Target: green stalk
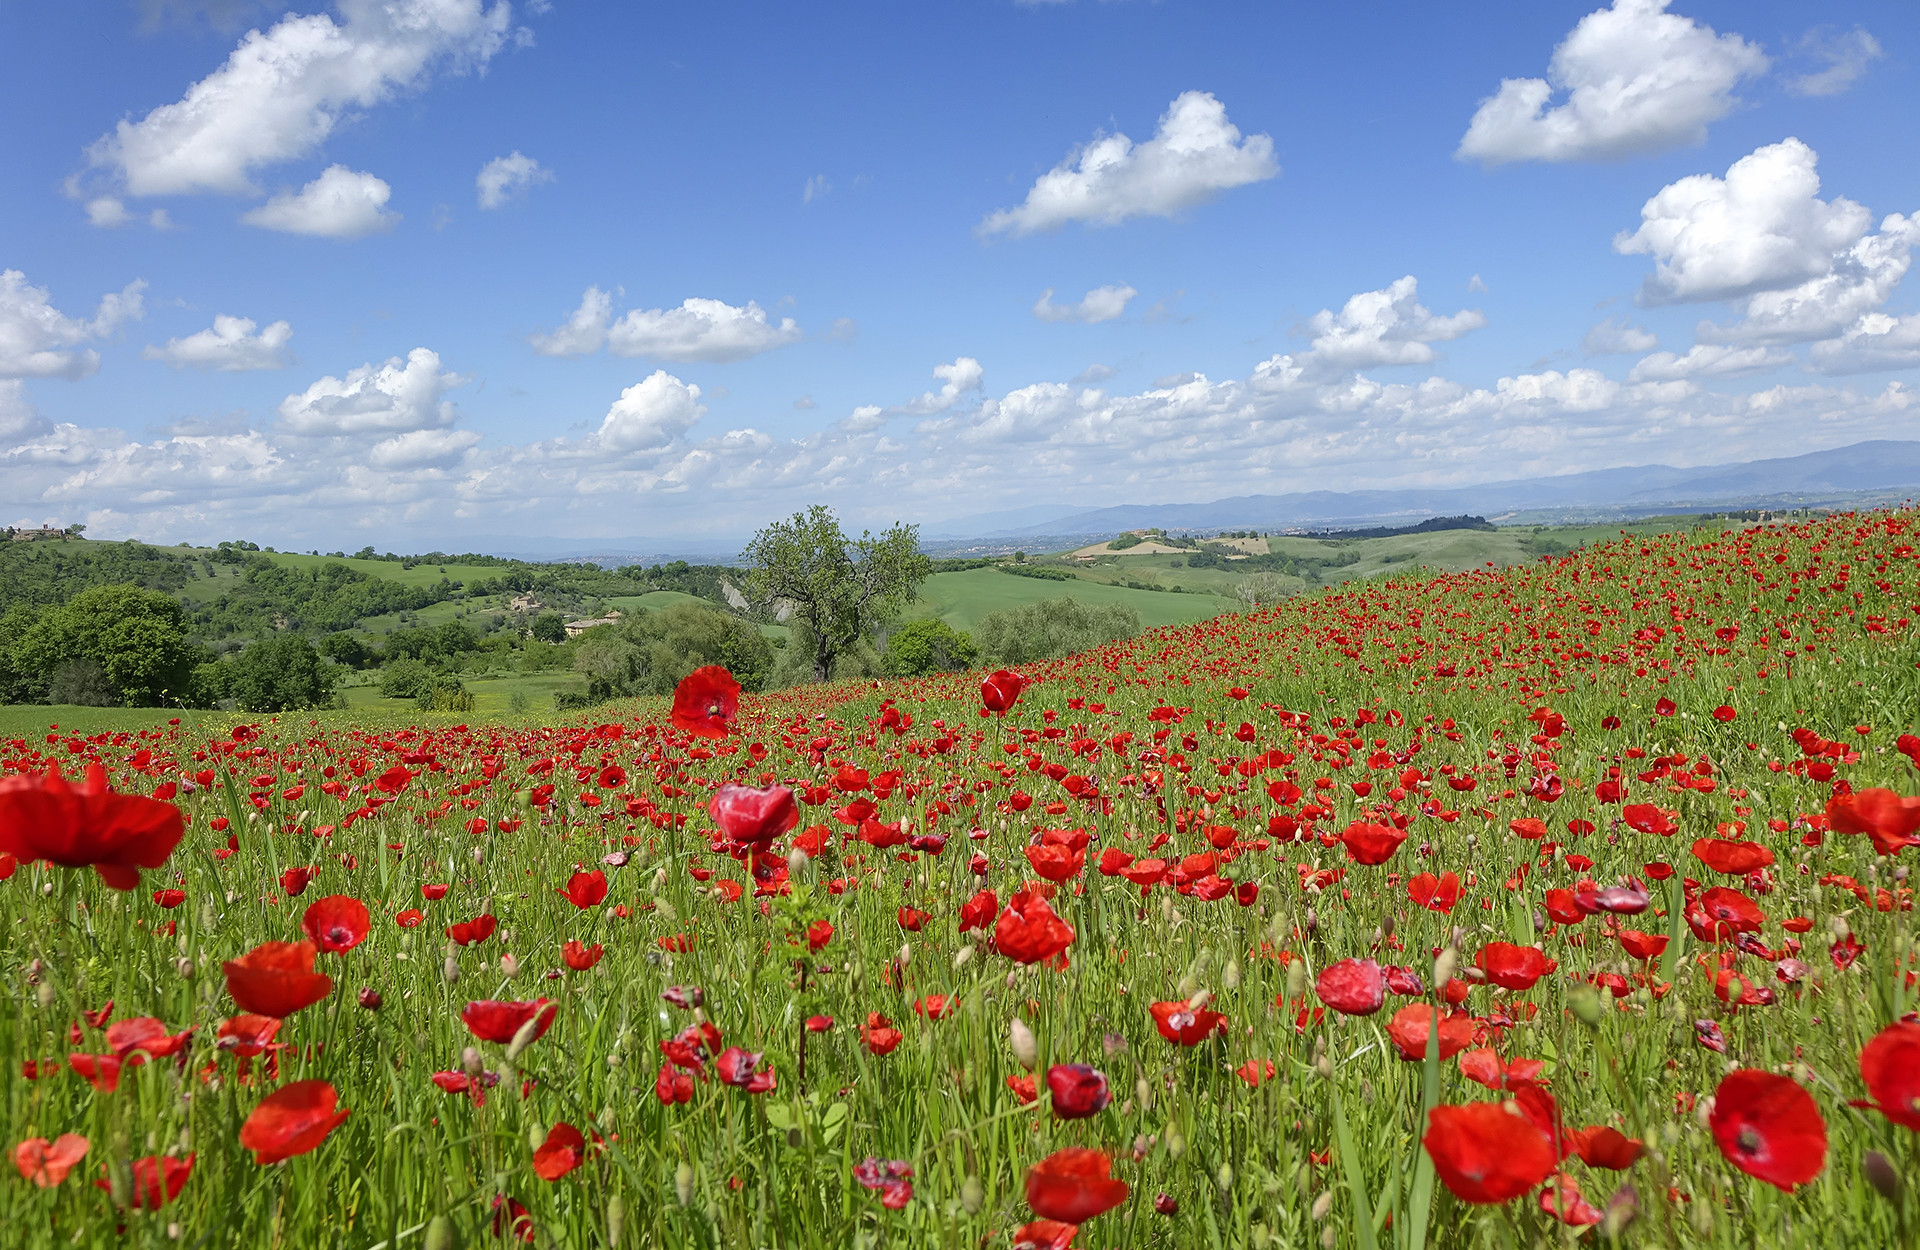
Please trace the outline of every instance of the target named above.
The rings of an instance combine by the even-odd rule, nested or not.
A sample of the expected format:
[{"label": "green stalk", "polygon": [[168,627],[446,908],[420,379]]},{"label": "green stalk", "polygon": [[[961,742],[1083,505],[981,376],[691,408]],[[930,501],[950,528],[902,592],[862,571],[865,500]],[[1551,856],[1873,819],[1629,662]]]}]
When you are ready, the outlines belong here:
[{"label": "green stalk", "polygon": [[1333,1125],[1346,1181],[1355,1210],[1354,1219],[1357,1241],[1360,1250],[1378,1250],[1370,1204],[1358,1156],[1353,1143],[1337,1081],[1328,1081],[1333,1108]]}]

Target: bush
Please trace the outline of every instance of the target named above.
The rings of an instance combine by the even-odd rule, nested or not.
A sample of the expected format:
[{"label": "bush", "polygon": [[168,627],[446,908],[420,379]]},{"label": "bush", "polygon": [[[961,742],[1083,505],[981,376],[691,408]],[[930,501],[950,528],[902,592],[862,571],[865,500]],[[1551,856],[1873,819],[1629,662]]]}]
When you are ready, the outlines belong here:
[{"label": "bush", "polygon": [[417,698],[429,688],[434,677],[433,672],[420,660],[408,657],[390,660],[383,667],[380,689],[383,696],[389,698]]},{"label": "bush", "polygon": [[883,660],[883,671],[890,676],[921,676],[936,672],[961,671],[971,667],[977,657],[977,649],[969,635],[936,618],[924,618],[905,623],[891,634]]},{"label": "bush", "polygon": [[[183,701],[189,696],[192,670],[202,654],[186,640],[184,610],[171,596],[127,584],[85,589],[60,607],[46,609],[14,639],[8,667],[24,678],[25,694],[35,699],[49,693],[53,678],[82,660],[100,670],[111,703],[129,706],[165,706]],[[62,677],[64,692],[93,688],[91,675],[78,687],[78,670]]]},{"label": "bush", "polygon": [[99,707],[117,706],[120,701],[103,668],[92,660],[83,658],[69,662],[53,672],[48,682],[48,702],[54,704]]},{"label": "bush", "polygon": [[1140,545],[1143,540],[1141,536],[1131,532],[1126,532],[1107,542],[1108,549],[1114,551],[1125,550]]},{"label": "bush", "polygon": [[340,664],[355,668],[363,668],[375,658],[373,650],[358,636],[344,632],[336,632],[321,639],[318,645],[321,654]]},{"label": "bush", "polygon": [[573,668],[587,677],[585,696],[589,703],[624,697],[671,694],[680,680],[695,669],[709,665],[724,665],[747,691],[763,690],[774,663],[773,648],[754,625],[711,608],[683,602],[660,612],[641,610],[618,625],[597,627],[581,637],[575,645]]},{"label": "bush", "polygon": [[565,622],[558,612],[543,612],[534,617],[529,628],[532,638],[543,642],[557,644],[566,641]]},{"label": "bush", "polygon": [[1137,612],[1123,605],[1088,606],[1070,597],[1059,597],[993,613],[982,619],[976,632],[980,652],[997,663],[1013,665],[1089,650],[1113,641],[1132,637],[1142,631]]},{"label": "bush", "polygon": [[343,670],[330,662],[303,636],[288,634],[255,641],[237,656],[223,662],[229,669],[225,685],[225,697],[232,698],[241,711],[264,713],[331,706]]},{"label": "bush", "polygon": [[425,689],[417,697],[417,705],[421,711],[455,712],[471,712],[475,705],[475,697],[455,676],[444,674],[433,678]]}]

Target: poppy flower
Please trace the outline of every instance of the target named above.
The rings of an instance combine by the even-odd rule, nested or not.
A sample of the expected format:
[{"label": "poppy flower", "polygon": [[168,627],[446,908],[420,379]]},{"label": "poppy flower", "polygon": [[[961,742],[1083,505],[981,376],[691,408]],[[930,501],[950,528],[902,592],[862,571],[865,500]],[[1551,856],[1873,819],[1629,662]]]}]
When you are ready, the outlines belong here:
[{"label": "poppy flower", "polygon": [[1546,1180],[1558,1166],[1558,1155],[1548,1137],[1532,1120],[1497,1101],[1457,1105],[1438,1105],[1430,1111],[1427,1131],[1422,1140],[1439,1178],[1458,1199],[1473,1204],[1499,1204],[1526,1193]]},{"label": "poppy flower", "polygon": [[1536,947],[1494,942],[1483,947],[1476,956],[1475,964],[1485,972],[1489,981],[1503,988],[1518,991],[1529,989],[1543,976],[1554,969],[1555,963]]},{"label": "poppy flower", "polygon": [[539,1040],[550,1028],[556,1015],[558,1005],[544,998],[531,1001],[511,1001],[485,1000],[468,1002],[461,1015],[462,1021],[476,1039],[506,1045],[513,1041],[521,1029],[531,1021],[535,1022],[529,1041]]},{"label": "poppy flower", "polygon": [[1385,1000],[1386,985],[1384,972],[1375,960],[1348,958],[1324,968],[1316,980],[1315,991],[1323,1003],[1344,1014],[1358,1016],[1370,1015],[1379,1010]]},{"label": "poppy flower", "polygon": [[603,946],[597,943],[588,948],[576,940],[569,940],[562,948],[563,961],[569,969],[577,972],[590,970],[599,962],[603,954]]},{"label": "poppy flower", "polygon": [[279,881],[283,891],[289,898],[296,897],[302,893],[315,875],[315,870],[309,867],[293,867],[285,870],[280,874]]},{"label": "poppy flower", "polygon": [[671,712],[671,721],[674,727],[698,737],[715,738],[725,737],[736,713],[741,686],[724,666],[710,665],[695,670],[676,685]]},{"label": "poppy flower", "polygon": [[1408,883],[1408,894],[1411,901],[1421,907],[1444,914],[1449,914],[1461,896],[1461,884],[1456,873],[1449,871],[1437,876],[1431,873],[1422,873],[1412,878]]},{"label": "poppy flower", "polygon": [[116,1021],[107,1028],[105,1035],[107,1044],[116,1056],[124,1060],[138,1052],[155,1059],[167,1057],[177,1053],[185,1047],[191,1037],[192,1029],[187,1029],[177,1034],[170,1035],[161,1021],[151,1017],[135,1017]]},{"label": "poppy flower", "polygon": [[576,1127],[564,1122],[555,1124],[548,1132],[543,1142],[533,1153],[532,1164],[534,1172],[544,1180],[554,1182],[579,1166],[585,1157],[586,1139]]},{"label": "poppy flower", "polygon": [[1137,859],[1121,869],[1119,874],[1132,883],[1146,889],[1165,880],[1170,869],[1167,860],[1156,858]]},{"label": "poppy flower", "polygon": [[1858,1061],[1861,1076],[1873,1101],[1855,1104],[1878,1110],[1892,1122],[1914,1131],[1920,1131],[1920,1024],[1901,1021],[1893,1023],[1870,1040],[1862,1049]]},{"label": "poppy flower", "polygon": [[1581,1194],[1576,1179],[1562,1172],[1549,1178],[1549,1182],[1539,1195],[1538,1204],[1542,1212],[1552,1215],[1566,1225],[1577,1228],[1599,1224],[1603,1218],[1603,1213]]},{"label": "poppy flower", "polygon": [[1386,862],[1407,838],[1407,832],[1390,826],[1366,822],[1355,822],[1349,826],[1339,839],[1344,844],[1351,859],[1361,865],[1378,865]]},{"label": "poppy flower", "polygon": [[1103,1151],[1074,1147],[1057,1151],[1029,1168],[1025,1178],[1025,1192],[1030,1209],[1044,1218],[1074,1225],[1082,1224],[1125,1201],[1130,1190],[1126,1183],[1111,1177],[1109,1157]]},{"label": "poppy flower", "polygon": [[806,1031],[812,1033],[822,1033],[830,1031],[833,1027],[834,1021],[831,1016],[815,1014],[807,1018],[804,1026]]},{"label": "poppy flower", "polygon": [[409,908],[396,913],[394,919],[397,926],[406,929],[418,927],[424,919],[424,913],[416,908]]},{"label": "poppy flower", "polygon": [[656,1079],[655,1090],[657,1100],[663,1107],[691,1102],[694,1092],[693,1077],[669,1064],[662,1064]]},{"label": "poppy flower", "polygon": [[530,1214],[525,1206],[516,1200],[495,1194],[492,1205],[491,1232],[496,1239],[506,1236],[511,1236],[524,1243],[534,1243],[537,1231]]},{"label": "poppy flower", "polygon": [[795,828],[799,824],[800,812],[793,791],[785,786],[776,785],[762,789],[731,783],[720,785],[708,805],[708,815],[729,839],[737,843],[753,845],[765,844]]},{"label": "poppy flower", "polygon": [[608,895],[608,884],[604,871],[597,868],[590,871],[577,871],[572,874],[565,888],[559,891],[575,907],[584,910],[598,906]]},{"label": "poppy flower", "polygon": [[72,1071],[86,1080],[100,1092],[110,1094],[117,1091],[124,1060],[115,1055],[96,1055],[81,1053],[69,1054],[68,1065]]},{"label": "poppy flower", "polygon": [[1694,842],[1691,851],[1710,870],[1729,875],[1740,876],[1774,864],[1775,856],[1770,849],[1757,843],[1726,839],[1702,837]]},{"label": "poppy flower", "polygon": [[[131,1168],[133,1186],[129,1204],[132,1209],[156,1210],[175,1200],[191,1175],[196,1154],[189,1154],[183,1159],[167,1156],[150,1156],[133,1161]],[[98,1189],[110,1190],[109,1182],[103,1179],[93,1182]]]},{"label": "poppy flower", "polygon": [[1611,1126],[1596,1126],[1573,1131],[1567,1135],[1569,1144],[1576,1155],[1589,1166],[1613,1170],[1623,1170],[1631,1166],[1645,1153],[1645,1146],[1641,1141],[1627,1137]]},{"label": "poppy flower", "polygon": [[155,891],[152,896],[154,903],[164,910],[172,910],[185,901],[186,895],[182,890],[169,888]]},{"label": "poppy flower", "polygon": [[1904,797],[1884,788],[1869,788],[1831,797],[1825,807],[1829,825],[1835,832],[1846,834],[1865,834],[1870,838],[1878,855],[1892,855],[1920,841],[1920,796]]},{"label": "poppy flower", "polygon": [[447,927],[446,934],[458,946],[467,946],[487,939],[495,932],[498,923],[497,918],[490,914],[483,914],[469,921],[458,922]]},{"label": "poppy flower", "polygon": [[1630,929],[1620,931],[1617,936],[1622,948],[1634,959],[1648,961],[1655,959],[1664,953],[1671,937],[1666,934],[1652,934]]},{"label": "poppy flower", "polygon": [[302,930],[321,952],[342,953],[360,944],[370,933],[370,915],[365,905],[351,896],[331,895],[311,903],[303,914]]},{"label": "poppy flower", "polygon": [[1022,848],[1035,873],[1044,879],[1054,882],[1063,882],[1079,874],[1084,867],[1085,855],[1084,851],[1057,844],[1045,844]]},{"label": "poppy flower", "polygon": [[927,921],[932,918],[931,913],[907,906],[902,906],[897,909],[896,918],[901,929],[910,932],[920,932]]},{"label": "poppy flower", "polygon": [[1544,1061],[1521,1058],[1503,1061],[1492,1048],[1481,1047],[1461,1052],[1458,1063],[1462,1076],[1495,1091],[1507,1090],[1538,1079],[1544,1068]]},{"label": "poppy flower", "polygon": [[1013,1235],[1013,1250],[1072,1250],[1073,1241],[1078,1231],[1077,1225],[1050,1219],[1038,1219],[1021,1226]]},{"label": "poppy flower", "polygon": [[263,1053],[272,1043],[282,1024],[282,1019],[258,1014],[244,1013],[224,1021],[217,1032],[216,1048],[233,1054],[238,1058],[249,1058]]},{"label": "poppy flower", "polygon": [[993,922],[999,909],[997,896],[993,890],[983,888],[959,908],[959,932],[964,933],[974,929],[987,929]]},{"label": "poppy flower", "polygon": [[38,775],[18,774],[0,779],[0,851],[28,864],[40,859],[65,868],[93,867],[107,886],[123,892],[138,888],[140,870],[161,868],[185,832],[184,817],[173,803],[108,791],[104,767],[96,761],[88,766],[86,782],[77,788],[70,785],[55,766]]},{"label": "poppy flower", "polygon": [[901,1210],[911,1200],[913,1192],[911,1181],[913,1170],[906,1162],[897,1160],[880,1160],[871,1156],[852,1168],[853,1179],[862,1186],[880,1193],[882,1206],[891,1210]]},{"label": "poppy flower", "polygon": [[1824,1168],[1827,1146],[1827,1128],[1813,1097],[1792,1078],[1754,1069],[1739,1069],[1727,1074],[1716,1089],[1709,1127],[1720,1151],[1735,1167],[1786,1192],[1817,1177]]},{"label": "poppy flower", "polygon": [[1719,941],[1729,939],[1742,932],[1759,932],[1765,920],[1764,912],[1749,898],[1737,891],[1726,887],[1713,887],[1703,892],[1699,899],[1685,909],[1685,917],[1696,936],[1703,941]]},{"label": "poppy flower", "polygon": [[817,920],[810,923],[807,930],[808,947],[810,951],[817,951],[829,944],[835,931],[830,921]]},{"label": "poppy flower", "polygon": [[903,1034],[892,1026],[892,1022],[878,1012],[870,1013],[860,1032],[862,1043],[873,1054],[881,1057],[889,1054],[903,1041]]},{"label": "poppy flower", "polygon": [[91,1142],[85,1136],[75,1133],[65,1133],[50,1142],[44,1138],[33,1138],[20,1142],[13,1150],[13,1161],[21,1176],[40,1188],[56,1188],[89,1151]]},{"label": "poppy flower", "polygon": [[239,959],[223,962],[228,992],[243,1012],[282,1019],[327,997],[333,986],[331,977],[312,971],[319,948],[312,942],[289,943],[272,941],[263,943]]},{"label": "poppy flower", "polygon": [[1019,674],[1003,669],[992,673],[982,680],[980,690],[984,710],[989,713],[1004,714],[1014,706],[1023,691],[1026,680]]},{"label": "poppy flower", "polygon": [[1217,1031],[1224,1032],[1227,1026],[1227,1018],[1221,1013],[1206,1008],[1194,1009],[1185,1001],[1154,1002],[1149,1007],[1157,1030],[1167,1040],[1189,1048],[1205,1040]]},{"label": "poppy flower", "polygon": [[771,1069],[760,1070],[759,1065],[763,1057],[761,1053],[746,1051],[738,1047],[728,1047],[715,1058],[715,1071],[722,1082],[742,1089],[751,1094],[762,1094],[772,1091],[777,1085],[775,1074]]},{"label": "poppy flower", "polygon": [[[1436,1012],[1432,1006],[1422,1003],[1408,1005],[1395,1013],[1388,1024],[1387,1032],[1401,1058],[1412,1062],[1425,1059]],[[1466,1049],[1472,1042],[1475,1029],[1473,1017],[1462,1014],[1451,1014],[1440,1019],[1438,1025],[1439,1059],[1446,1060]]]},{"label": "poppy flower", "polygon": [[1677,830],[1677,813],[1661,808],[1653,804],[1628,804],[1622,807],[1622,818],[1628,826],[1640,832],[1670,838]]},{"label": "poppy flower", "polygon": [[257,1164],[266,1165],[307,1153],[319,1146],[332,1130],[348,1118],[350,1111],[343,1109],[336,1112],[337,1093],[333,1085],[323,1080],[303,1080],[285,1086],[267,1097],[251,1113],[240,1129],[239,1140],[243,1147],[254,1152]]},{"label": "poppy flower", "polygon": [[1013,896],[995,924],[993,936],[996,949],[1019,963],[1026,965],[1054,959],[1066,951],[1076,938],[1074,929],[1054,913],[1045,898],[1031,888],[1024,888]]},{"label": "poppy flower", "polygon": [[913,1006],[914,1013],[928,1019],[942,1019],[954,1015],[960,1007],[960,999],[958,995],[930,994],[914,1001]]},{"label": "poppy flower", "polygon": [[1103,1072],[1086,1064],[1056,1064],[1048,1069],[1046,1076],[1053,1112],[1059,1119],[1070,1120],[1087,1118],[1106,1108],[1112,1100],[1107,1078]]}]

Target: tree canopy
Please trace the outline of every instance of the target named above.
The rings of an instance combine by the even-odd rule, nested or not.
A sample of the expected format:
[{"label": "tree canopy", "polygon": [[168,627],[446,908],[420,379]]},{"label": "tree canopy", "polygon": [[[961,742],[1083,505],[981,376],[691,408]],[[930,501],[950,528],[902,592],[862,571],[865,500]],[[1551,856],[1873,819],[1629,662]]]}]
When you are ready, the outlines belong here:
[{"label": "tree canopy", "polygon": [[846,536],[834,511],[823,505],[816,505],[760,530],[746,547],[749,590],[757,603],[786,610],[803,625],[812,645],[815,680],[828,680],[835,659],[853,647],[869,630],[891,618],[913,600],[920,582],[932,572],[929,560],[920,550],[917,525],[896,524],[876,537],[865,530],[857,540]]}]

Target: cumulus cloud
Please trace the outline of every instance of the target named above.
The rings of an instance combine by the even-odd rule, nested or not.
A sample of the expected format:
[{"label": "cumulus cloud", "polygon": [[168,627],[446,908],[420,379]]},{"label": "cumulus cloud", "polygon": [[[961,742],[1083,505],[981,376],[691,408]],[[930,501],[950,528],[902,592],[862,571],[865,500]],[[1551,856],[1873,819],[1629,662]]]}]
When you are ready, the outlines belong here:
[{"label": "cumulus cloud", "polygon": [[1582,341],[1582,351],[1586,356],[1646,352],[1659,346],[1657,336],[1642,327],[1630,325],[1626,317],[1600,321],[1588,330]]},{"label": "cumulus cloud", "polygon": [[1702,341],[1738,343],[1798,343],[1835,337],[1886,302],[1909,269],[1912,249],[1920,243],[1920,216],[1888,215],[1877,230],[1830,257],[1826,271],[1800,284],[1780,290],[1761,291],[1736,304],[1741,315],[1731,323],[1701,322],[1695,333]]},{"label": "cumulus cloud", "polygon": [[457,418],[457,408],[444,394],[467,383],[469,377],[443,370],[437,353],[427,348],[413,348],[404,362],[396,356],[377,366],[369,364],[350,370],[344,379],[325,375],[302,393],[287,396],[277,409],[286,430],[306,436],[350,435],[372,432],[404,432],[450,427]]},{"label": "cumulus cloud", "polygon": [[529,342],[536,352],[542,355],[571,358],[590,354],[599,350],[605,343],[612,307],[612,296],[594,285],[585,291],[580,304],[565,323],[548,334],[530,335]]},{"label": "cumulus cloud", "polygon": [[1646,254],[1655,257],[1655,272],[1643,286],[1641,301],[1654,304],[1730,299],[1799,284],[1830,271],[1835,254],[1852,246],[1872,224],[1867,208],[1846,198],[1821,201],[1816,152],[1800,140],[1792,138],[1759,148],[1732,164],[1723,180],[1710,174],[1691,175],[1666,186],[1643,205],[1639,229],[1615,236],[1614,249],[1622,254]]},{"label": "cumulus cloud", "polygon": [[1612,7],[1589,13],[1554,51],[1547,78],[1505,78],[1496,94],[1481,102],[1455,155],[1490,165],[1529,160],[1564,161],[1610,160],[1704,143],[1708,125],[1726,116],[1741,103],[1732,93],[1741,80],[1765,73],[1770,62],[1759,46],[1732,34],[1722,35],[1691,19],[1666,12],[1671,0],[1616,0]]},{"label": "cumulus cloud", "polygon": [[984,379],[984,369],[976,358],[962,356],[950,363],[936,365],[932,371],[934,377],[942,381],[943,385],[938,392],[928,391],[917,399],[899,407],[896,411],[910,415],[928,415],[943,412],[952,407],[967,393],[980,389]]},{"label": "cumulus cloud", "polygon": [[1649,355],[1637,363],[1627,378],[1630,383],[1672,381],[1709,377],[1737,377],[1773,370],[1795,362],[1794,354],[1783,350],[1761,346],[1738,348],[1721,345],[1697,344],[1682,356],[1669,351]]},{"label": "cumulus cloud", "polygon": [[1821,68],[1788,77],[1786,89],[1794,95],[1817,97],[1836,95],[1846,91],[1865,75],[1870,64],[1884,54],[1879,41],[1865,29],[1857,26],[1847,33],[1824,27],[1809,32],[1796,44],[1796,51]]},{"label": "cumulus cloud", "polygon": [[243,223],[281,232],[349,240],[392,229],[401,216],[384,208],[392,192],[387,182],[369,173],[353,171],[342,165],[333,165],[297,192],[284,191],[240,217]]},{"label": "cumulus cloud", "polygon": [[50,432],[53,427],[34,407],[23,382],[18,379],[0,379],[0,448]]},{"label": "cumulus cloud", "polygon": [[1814,344],[1810,351],[1812,367],[1817,371],[1834,374],[1855,373],[1920,366],[1920,314],[1895,317],[1876,312],[1864,315],[1838,338]]},{"label": "cumulus cloud", "polygon": [[701,392],[699,386],[686,383],[662,370],[657,370],[646,379],[624,389],[608,410],[597,432],[598,441],[608,448],[621,453],[662,450],[679,439],[707,410],[698,402]]},{"label": "cumulus cloud", "polygon": [[124,120],[89,148],[89,163],[132,196],[200,193],[255,194],[254,172],[314,153],[343,119],[424,84],[435,73],[480,68],[506,43],[512,11],[504,0],[487,7],[482,0],[339,0],[340,20],[326,14],[287,16],[266,31],[250,30],[221,67],[190,87],[180,101],[156,108],[138,121]]},{"label": "cumulus cloud", "polygon": [[290,323],[284,320],[274,322],[260,330],[252,319],[219,314],[215,318],[212,327],[184,337],[171,339],[163,346],[148,345],[141,353],[145,359],[160,361],[176,368],[186,367],[227,372],[280,369],[288,365],[286,346],[292,336]]},{"label": "cumulus cloud", "polygon": [[1107,285],[1088,291],[1078,304],[1056,305],[1052,303],[1053,288],[1048,288],[1033,306],[1033,316],[1045,322],[1076,322],[1092,324],[1118,319],[1124,312],[1127,304],[1138,292],[1129,285]]},{"label": "cumulus cloud", "polygon": [[134,281],[117,294],[104,295],[92,319],[71,318],[52,307],[48,288],[30,286],[21,270],[0,270],[0,378],[79,378],[96,371],[99,361],[97,351],[79,345],[110,336],[124,323],[142,317],[144,281]]},{"label": "cumulus cloud", "polygon": [[765,311],[753,300],[740,308],[715,299],[688,298],[676,309],[631,310],[607,328],[607,347],[613,355],[675,361],[729,362],[742,360],[799,340],[804,334],[790,317],[771,324]]},{"label": "cumulus cloud", "polygon": [[1280,174],[1271,138],[1264,134],[1245,136],[1228,119],[1224,105],[1209,93],[1188,90],[1172,102],[1151,139],[1136,146],[1125,134],[1100,135],[1037,180],[1020,206],[989,213],[977,231],[984,236],[1005,233],[1020,235],[1052,229],[1077,220],[1110,226],[1140,216],[1170,217],[1211,200],[1222,191],[1270,179]]},{"label": "cumulus cloud", "polygon": [[1359,293],[1352,296],[1338,313],[1323,309],[1307,321],[1307,330],[1312,336],[1309,351],[1299,360],[1311,373],[1323,375],[1381,366],[1431,363],[1438,358],[1431,343],[1454,340],[1487,324],[1483,312],[1467,309],[1448,316],[1438,316],[1417,301],[1417,279],[1409,274],[1380,290]]},{"label": "cumulus cloud", "polygon": [[446,429],[423,429],[409,431],[377,442],[368,450],[367,461],[377,468],[391,470],[450,465],[462,459],[467,451],[481,441],[481,436],[473,431]]},{"label": "cumulus cloud", "polygon": [[530,190],[533,186],[552,181],[555,176],[535,160],[515,150],[507,156],[495,158],[483,166],[476,178],[478,205],[483,210],[500,208],[515,196]]}]

